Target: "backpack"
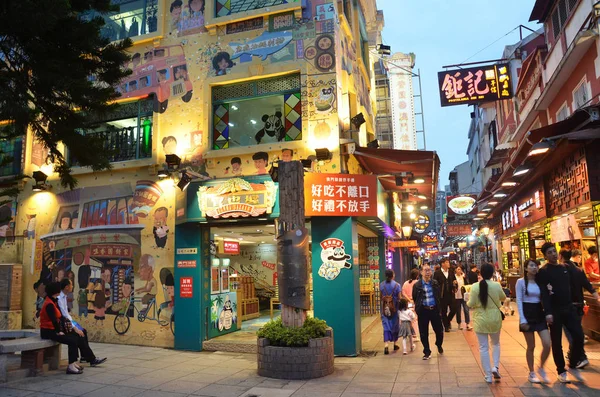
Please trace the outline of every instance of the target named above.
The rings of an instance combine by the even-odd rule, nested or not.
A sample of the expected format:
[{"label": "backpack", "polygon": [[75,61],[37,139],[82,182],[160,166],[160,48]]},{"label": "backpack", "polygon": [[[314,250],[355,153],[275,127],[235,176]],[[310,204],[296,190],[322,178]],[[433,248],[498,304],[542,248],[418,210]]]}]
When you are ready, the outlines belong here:
[{"label": "backpack", "polygon": [[382,294],[382,298],[381,299],[383,308],[383,312],[384,316],[388,317],[392,317],[396,315],[397,313],[397,309],[394,303],[394,292],[396,291],[396,287],[395,286],[391,294],[389,295],[384,294],[385,290],[385,288],[381,290]]}]

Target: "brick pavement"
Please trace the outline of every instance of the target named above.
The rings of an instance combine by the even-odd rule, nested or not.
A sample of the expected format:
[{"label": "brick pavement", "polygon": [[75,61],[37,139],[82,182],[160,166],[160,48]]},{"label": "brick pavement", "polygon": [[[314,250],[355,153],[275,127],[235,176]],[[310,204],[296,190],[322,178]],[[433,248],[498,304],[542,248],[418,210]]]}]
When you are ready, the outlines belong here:
[{"label": "brick pavement", "polygon": [[453,330],[445,335],[444,356],[433,354],[431,361],[422,361],[419,343],[416,352],[406,356],[396,353],[384,357],[380,326],[374,327],[365,338],[365,348],[379,352],[375,357],[336,358],[335,373],[325,378],[307,381],[286,381],[263,378],[256,375],[256,357],[251,354],[208,352],[194,353],[155,348],[102,344],[92,344],[98,355],[110,357],[107,363],[98,368],[86,368],[83,375],[67,375],[62,371],[56,371],[37,378],[29,378],[0,385],[0,396],[86,396],[91,397],[120,396],[167,397],[194,396],[294,397],[315,396],[331,397],[410,396],[422,395],[433,396],[463,395],[469,396],[600,396],[600,359],[600,343],[592,342],[585,347],[593,358],[585,372],[588,382],[586,386],[576,384],[562,385],[555,382],[554,367],[551,356],[547,368],[553,382],[549,385],[531,385],[527,380],[527,370],[524,355],[524,341],[517,329],[517,316],[507,318],[502,334],[501,381],[492,385],[484,384],[474,332]]}]

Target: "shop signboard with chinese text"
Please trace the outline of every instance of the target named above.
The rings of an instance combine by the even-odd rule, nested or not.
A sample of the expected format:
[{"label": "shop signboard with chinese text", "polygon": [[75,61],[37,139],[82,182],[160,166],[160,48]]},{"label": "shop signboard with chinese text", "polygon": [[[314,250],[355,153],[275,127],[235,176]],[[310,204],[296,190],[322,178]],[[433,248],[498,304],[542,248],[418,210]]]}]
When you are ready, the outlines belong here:
[{"label": "shop signboard with chinese text", "polygon": [[518,199],[514,200],[502,213],[501,218],[503,232],[508,232],[528,226],[546,217],[546,209],[544,203],[544,191],[541,184],[535,184],[534,189],[527,191],[524,195],[520,195]]},{"label": "shop signboard with chinese text", "polygon": [[465,104],[470,104],[510,99],[513,95],[513,91],[509,64],[497,64],[495,65],[484,66],[469,68],[448,70],[442,72],[438,72],[438,77],[441,106],[449,106]]},{"label": "shop signboard with chinese text", "polygon": [[240,243],[236,241],[223,241],[223,253],[228,254],[235,255],[239,255],[240,253]]},{"label": "shop signboard with chinese text", "polygon": [[180,277],[180,297],[183,298],[192,298],[193,296],[193,278],[191,277]]},{"label": "shop signboard with chinese text", "polygon": [[430,217],[425,214],[419,214],[416,218],[414,224],[414,231],[419,234],[423,234],[428,228],[430,224]]},{"label": "shop signboard with chinese text", "polygon": [[354,217],[363,216],[378,217],[377,201],[378,195],[378,182],[376,176],[368,175],[351,175],[307,173],[305,177],[304,191],[305,195],[305,210],[306,216],[350,216]]},{"label": "shop signboard with chinese text", "polygon": [[446,235],[449,237],[464,236],[468,236],[472,234],[472,226],[469,224],[447,224],[446,231]]},{"label": "shop signboard with chinese text", "polygon": [[202,186],[198,191],[198,205],[201,212],[204,217],[217,219],[230,218],[238,218],[257,217],[262,215],[271,213],[277,197],[277,188],[273,181],[265,181],[262,183],[252,183],[241,178],[234,178],[213,186]]},{"label": "shop signboard with chinese text", "polygon": [[401,240],[399,241],[390,241],[389,243],[389,247],[392,248],[405,248],[418,247],[418,242],[415,240]]}]

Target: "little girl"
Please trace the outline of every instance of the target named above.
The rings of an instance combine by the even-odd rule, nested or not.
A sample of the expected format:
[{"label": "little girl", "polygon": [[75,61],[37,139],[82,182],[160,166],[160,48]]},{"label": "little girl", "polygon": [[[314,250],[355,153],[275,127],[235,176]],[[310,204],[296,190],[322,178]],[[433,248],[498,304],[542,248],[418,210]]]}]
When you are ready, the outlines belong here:
[{"label": "little girl", "polygon": [[415,345],[413,342],[413,332],[411,323],[417,318],[414,312],[408,308],[408,300],[402,297],[399,301],[399,315],[400,325],[399,338],[401,337],[403,340],[403,354],[406,355],[407,353],[407,338],[409,343],[411,353],[415,349]]}]

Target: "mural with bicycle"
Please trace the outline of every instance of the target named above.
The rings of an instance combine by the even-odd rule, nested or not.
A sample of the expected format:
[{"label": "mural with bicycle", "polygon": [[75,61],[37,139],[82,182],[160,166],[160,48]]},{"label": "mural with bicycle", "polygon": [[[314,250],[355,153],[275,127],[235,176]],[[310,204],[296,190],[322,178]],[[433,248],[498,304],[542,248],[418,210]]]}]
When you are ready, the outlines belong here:
[{"label": "mural with bicycle", "polygon": [[[168,259],[173,252],[172,221],[168,208],[161,204],[165,199],[163,190],[155,181],[139,180],[135,184],[117,183],[110,186],[89,187],[57,194],[58,211],[50,223],[38,225],[36,233],[32,233],[33,239],[37,233],[39,239],[34,244],[36,248],[35,270],[39,272],[38,282],[44,284],[67,277],[73,280],[74,290],[68,298],[69,309],[88,331],[91,341],[116,341],[114,333],[128,343],[149,344],[172,346],[174,333],[174,271]],[[44,294],[42,288],[38,294]]]}]

